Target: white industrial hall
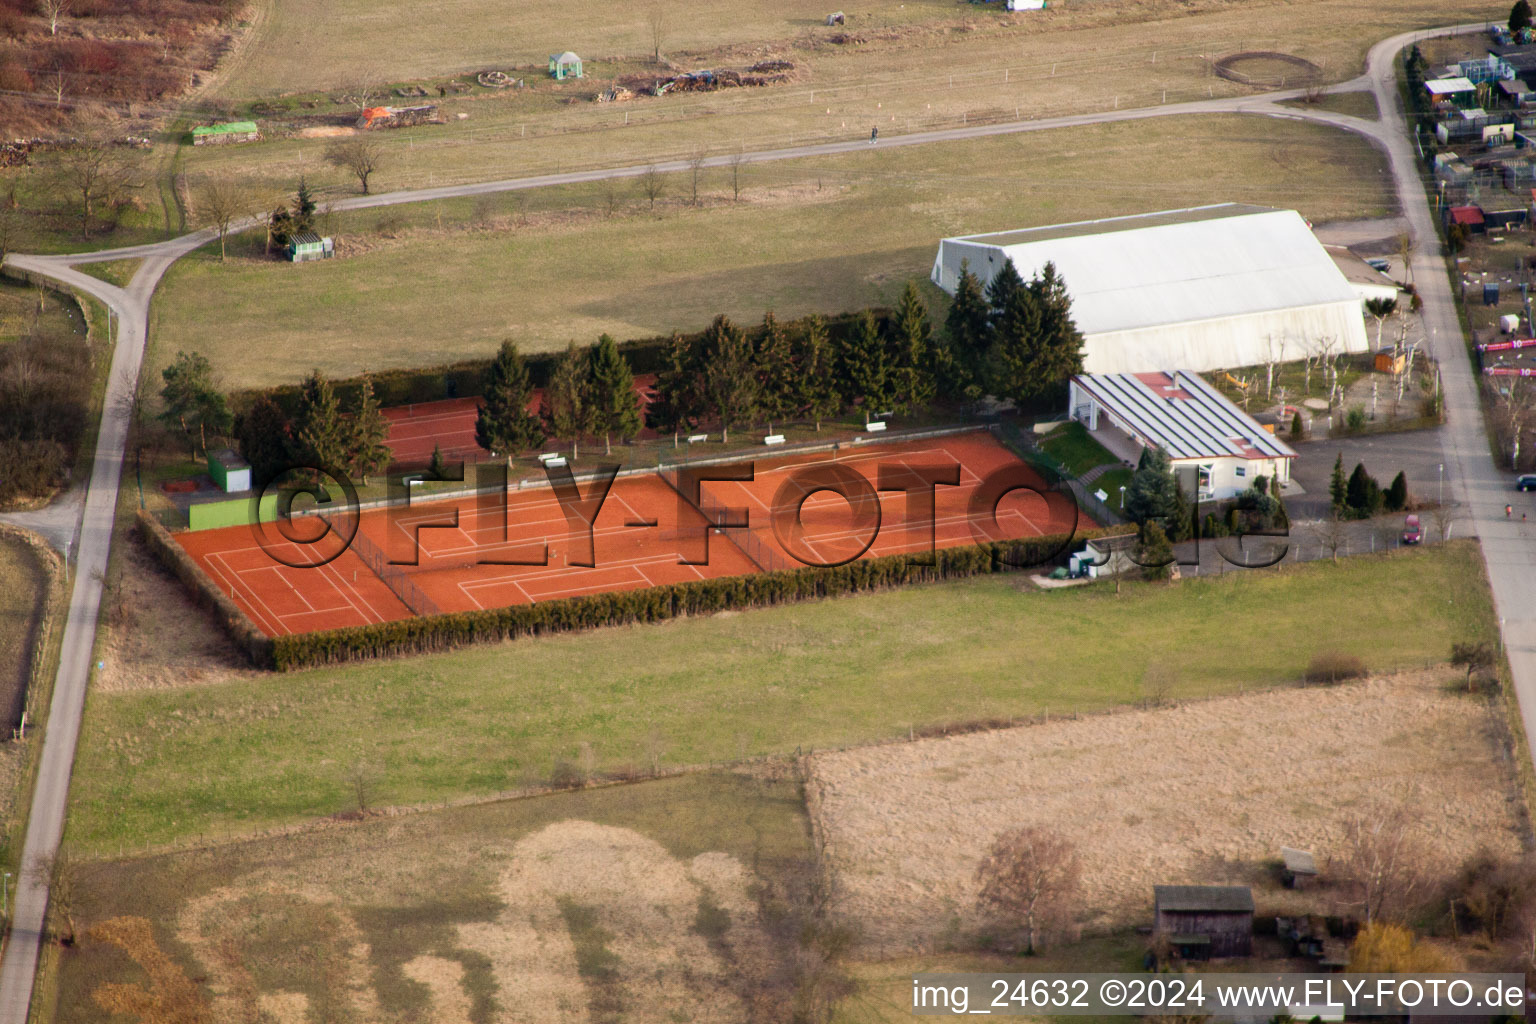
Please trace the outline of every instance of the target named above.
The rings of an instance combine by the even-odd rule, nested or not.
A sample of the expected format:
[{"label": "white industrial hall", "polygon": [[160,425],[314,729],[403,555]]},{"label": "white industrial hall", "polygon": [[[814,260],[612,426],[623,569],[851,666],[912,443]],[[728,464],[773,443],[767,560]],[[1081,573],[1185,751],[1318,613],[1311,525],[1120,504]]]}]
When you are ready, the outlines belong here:
[{"label": "white industrial hall", "polygon": [[1326,352],[1362,353],[1369,350],[1360,297],[1298,212],[1240,204],[1218,205],[943,239],[930,276],[940,288],[953,294],[964,262],[985,286],[1009,259],[1026,281],[1052,262],[1071,296],[1074,319],[1085,337],[1085,370],[1090,373],[1134,373],[1173,369],[1205,371],[1301,359]]}]

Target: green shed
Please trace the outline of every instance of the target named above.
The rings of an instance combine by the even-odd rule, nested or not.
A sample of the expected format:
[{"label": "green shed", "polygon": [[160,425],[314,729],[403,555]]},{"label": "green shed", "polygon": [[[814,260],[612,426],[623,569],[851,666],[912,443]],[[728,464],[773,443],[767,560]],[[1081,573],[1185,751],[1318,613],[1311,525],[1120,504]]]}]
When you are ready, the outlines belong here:
[{"label": "green shed", "polygon": [[226,493],[236,493],[251,490],[251,468],[248,462],[232,449],[208,452],[208,468],[211,479]]},{"label": "green shed", "polygon": [[332,258],[334,251],[333,239],[329,237],[322,237],[313,232],[305,232],[291,236],[288,247],[289,257],[292,262],[302,262]]},{"label": "green shed", "polygon": [[192,134],[193,145],[226,144],[259,140],[259,129],[254,121],[239,121],[212,125],[193,127]]},{"label": "green shed", "polygon": [[551,55],[549,61],[549,74],[557,80],[562,81],[568,78],[584,78],[582,62],[578,55],[570,50],[558,55]]}]

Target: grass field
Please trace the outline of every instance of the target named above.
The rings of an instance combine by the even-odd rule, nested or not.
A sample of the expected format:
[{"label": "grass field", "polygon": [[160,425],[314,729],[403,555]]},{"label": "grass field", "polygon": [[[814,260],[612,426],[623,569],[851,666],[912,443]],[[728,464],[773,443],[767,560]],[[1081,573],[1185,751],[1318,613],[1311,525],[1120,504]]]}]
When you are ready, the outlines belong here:
[{"label": "grass field", "polygon": [[[1359,0],[1311,0],[1301,3],[1241,3],[1234,0],[1132,0],[1124,4],[1069,0],[1046,11],[1012,15],[939,0],[914,0],[901,9],[849,10],[855,45],[831,45],[816,25],[826,12],[800,2],[764,7],[739,0],[715,0],[702,9],[670,0],[661,3],[677,38],[668,46],[680,68],[715,67],[772,56],[796,62],[794,84],[596,105],[589,100],[616,75],[646,70],[650,53],[647,7],[575,26],[553,0],[513,6],[458,0],[449,12],[400,4],[351,17],[358,0],[331,4],[336,16],[325,32],[316,34],[314,9],[296,0],[278,0],[262,17],[251,45],[231,64],[222,95],[230,101],[272,91],[307,94],[323,110],[331,101],[323,92],[371,70],[385,82],[516,63],[531,89],[473,93],[440,101],[449,123],[387,134],[380,189],[685,156],[697,147],[762,149],[820,138],[861,138],[874,123],[891,133],[982,118],[1040,117],[1251,92],[1245,87],[1213,77],[1207,59],[1240,50],[1283,50],[1314,60],[1332,81],[1359,74],[1368,44],[1393,32],[1501,12],[1486,3],[1448,13],[1443,4],[1414,0],[1385,9]],[[301,172],[320,184],[350,189],[343,176],[323,163],[324,137],[262,142],[258,160],[245,147],[202,147],[184,158],[190,182],[214,175],[290,188]],[[547,54],[574,47],[587,61],[588,79],[556,84],[540,71]],[[418,19],[433,23],[414,32],[409,51],[379,41]],[[476,34],[484,43],[467,42],[462,26],[468,19],[517,29]]]},{"label": "grass field", "polygon": [[1118,463],[1116,457],[1095,440],[1080,422],[1070,421],[1054,430],[1042,440],[1041,447],[1064,466],[1075,477],[1079,477],[1100,465],[1107,463]]},{"label": "grass field", "polygon": [[84,329],[79,306],[70,297],[4,277],[0,277],[0,344],[18,339],[34,331],[45,334],[82,333]]},{"label": "grass field", "polygon": [[[61,955],[55,1019],[77,1024],[118,1021],[96,1001],[104,985],[144,983],[130,956],[166,966],[162,976],[200,981],[213,1004],[204,1020],[378,1022],[608,1021],[745,1023],[753,998],[767,996],[793,948],[792,931],[768,926],[775,912],[798,913],[793,894],[812,863],[807,823],[797,781],[721,773],[353,823],[283,839],[80,868],[83,894],[74,915],[85,940]],[[89,930],[104,921],[125,918],[149,929],[148,938],[116,948]]]},{"label": "grass field", "polygon": [[1301,109],[1315,109],[1329,111],[1370,120],[1379,120],[1379,112],[1374,95],[1364,91],[1357,91],[1324,95],[1315,102],[1305,100],[1285,101],[1285,105],[1297,107]]},{"label": "grass field", "polygon": [[1107,586],[1035,593],[1000,577],[645,627],[618,628],[425,657],[170,690],[92,694],[73,789],[68,841],[80,850],[110,852],[302,821],[348,809],[347,767],[362,757],[378,764],[377,802],[411,803],[493,793],[546,782],[558,761],[574,759],[586,743],[597,771],[684,765],[880,740],[926,724],[1109,706],[1139,699],[1142,668],[1161,653],[1244,639],[1239,652],[1190,664],[1178,692],[1189,696],[1293,682],[1316,651],[1338,649],[1358,654],[1375,671],[1444,659],[1453,640],[1491,635],[1490,606],[1475,545],[1460,543],[1387,556],[1190,581],[1171,587],[1133,585],[1119,597]]},{"label": "grass field", "polygon": [[[620,211],[610,218],[601,184],[331,217],[346,258],[300,265],[237,257],[221,265],[208,249],[173,266],[155,302],[150,378],[181,349],[205,351],[230,387],[294,381],[312,364],[335,375],[486,355],[507,335],[531,351],[589,342],[604,330],[622,339],[703,327],[717,312],[756,321],[768,307],[785,317],[893,302],[907,279],[926,279],[938,237],[1229,200],[1296,207],[1315,222],[1382,215],[1394,208],[1380,158],[1368,145],[1341,132],[1290,122],[1212,116],[1166,124],[1135,123],[789,162],[744,170],[744,202],[733,204],[727,170],[708,172],[700,189],[708,204],[689,207],[682,175],[669,183],[668,198],[654,215],[626,182]],[[1201,174],[1189,173],[1196,152]]]}]

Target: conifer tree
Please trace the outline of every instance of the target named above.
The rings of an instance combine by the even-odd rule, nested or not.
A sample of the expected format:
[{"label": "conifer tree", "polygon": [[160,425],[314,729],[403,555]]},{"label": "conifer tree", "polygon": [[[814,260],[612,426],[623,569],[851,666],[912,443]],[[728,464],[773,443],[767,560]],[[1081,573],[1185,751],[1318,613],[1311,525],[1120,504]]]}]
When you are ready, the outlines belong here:
[{"label": "conifer tree", "polygon": [[840,375],[846,386],[848,396],[861,404],[867,422],[871,416],[884,409],[891,400],[891,370],[889,352],[872,313],[865,309],[856,319],[851,329],[845,334],[839,355]]},{"label": "conifer tree", "polygon": [[389,436],[389,423],[384,417],[370,377],[365,375],[362,379],[357,406],[348,423],[348,471],[361,478],[365,487],[371,474],[383,471],[389,465],[393,452],[386,442]]},{"label": "conifer tree", "polygon": [[915,283],[909,280],[904,290],[896,313],[893,329],[895,375],[895,403],[904,410],[909,411],[927,406],[932,400],[936,391],[930,340],[931,328],[927,318],[927,309],[919,295]]},{"label": "conifer tree", "polygon": [[967,261],[963,261],[953,301],[945,321],[944,354],[940,360],[946,372],[940,381],[941,390],[947,398],[975,400],[981,396],[980,375],[985,356],[990,347],[989,307],[979,279],[969,270]]},{"label": "conifer tree", "polygon": [[679,333],[674,333],[667,355],[667,361],[653,388],[653,397],[646,411],[646,422],[653,430],[674,433],[674,446],[678,431],[691,428],[697,421],[699,414],[699,371],[695,348]]},{"label": "conifer tree", "polygon": [[819,316],[812,316],[809,321],[798,352],[799,375],[799,405],[814,421],[818,434],[823,420],[839,413],[845,403],[839,390],[832,349],[824,322]]},{"label": "conifer tree", "polygon": [[706,405],[721,423],[723,441],[727,442],[731,427],[750,418],[756,410],[759,393],[757,370],[753,357],[753,346],[742,331],[723,315],[718,315],[700,340],[703,353],[702,393]]},{"label": "conifer tree", "polygon": [[1342,451],[1336,455],[1336,461],[1331,473],[1329,488],[1332,509],[1336,513],[1342,512],[1346,506],[1347,494],[1346,478],[1342,466]]},{"label": "conifer tree", "polygon": [[338,473],[345,464],[347,455],[347,429],[341,418],[339,402],[329,380],[316,368],[304,382],[300,395],[295,434],[301,455],[311,466]]},{"label": "conifer tree", "polygon": [[605,452],[611,453],[611,439],[616,433],[623,442],[631,441],[640,429],[641,421],[638,398],[635,392],[633,375],[627,362],[619,351],[613,338],[604,332],[591,356],[591,401],[594,429],[604,434]]},{"label": "conifer tree", "polygon": [[476,439],[481,448],[510,459],[520,452],[538,446],[544,440],[544,432],[539,419],[528,411],[532,396],[532,383],[526,364],[513,340],[505,339],[488,370],[481,403],[476,420]]},{"label": "conifer tree", "polygon": [[572,441],[572,459],[578,458],[580,439],[591,430],[593,418],[591,402],[591,370],[589,358],[572,341],[558,361],[544,392],[541,414],[546,426],[546,433],[553,437]]},{"label": "conifer tree", "polygon": [[794,413],[796,403],[795,386],[798,378],[788,334],[771,311],[765,314],[754,354],[758,380],[758,413],[766,419],[771,433],[773,421],[785,419]]}]

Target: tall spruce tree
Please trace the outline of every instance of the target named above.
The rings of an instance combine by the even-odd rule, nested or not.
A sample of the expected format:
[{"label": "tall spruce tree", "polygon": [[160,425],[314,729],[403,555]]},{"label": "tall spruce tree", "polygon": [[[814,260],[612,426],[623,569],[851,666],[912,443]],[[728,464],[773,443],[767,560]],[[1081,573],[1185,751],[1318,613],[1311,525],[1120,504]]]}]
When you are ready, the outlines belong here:
[{"label": "tall spruce tree", "polygon": [[674,333],[667,355],[667,360],[653,388],[653,397],[646,410],[646,422],[654,430],[673,433],[675,447],[678,431],[692,427],[697,421],[699,414],[699,369],[696,348],[680,333]]},{"label": "tall spruce tree", "polygon": [[295,424],[295,436],[301,456],[312,466],[335,472],[341,472],[347,460],[347,426],[342,420],[339,402],[329,380],[316,368],[302,384]]},{"label": "tall spruce tree", "polygon": [[824,320],[818,316],[809,318],[797,357],[799,372],[797,393],[800,408],[813,419],[818,434],[824,419],[838,414],[844,406],[843,397],[839,389],[834,357]]},{"label": "tall spruce tree", "polygon": [[927,308],[920,297],[915,283],[909,280],[904,289],[893,323],[894,361],[894,393],[897,406],[907,412],[927,406],[935,396],[934,362],[930,341],[931,327],[927,318]]},{"label": "tall spruce tree", "polygon": [[728,443],[729,430],[736,424],[750,420],[757,407],[759,386],[752,345],[743,332],[724,315],[718,315],[705,332],[700,342],[703,352],[702,393],[707,407],[717,417],[722,429],[722,440]]},{"label": "tall spruce tree", "polygon": [[1342,465],[1342,452],[1340,451],[1337,455],[1330,477],[1329,489],[1332,509],[1335,514],[1340,513],[1345,509],[1347,500],[1347,488],[1346,479]]},{"label": "tall spruce tree", "polygon": [[1069,377],[1083,371],[1083,335],[1076,325],[1071,310],[1071,299],[1054,263],[1048,261],[1027,287],[1035,297],[1039,311],[1041,336],[1037,349],[1041,355],[1034,368],[1035,396],[1049,397],[1059,393],[1065,398],[1065,388]]},{"label": "tall spruce tree", "polygon": [[360,385],[357,405],[347,422],[347,465],[349,472],[360,477],[365,487],[371,474],[381,472],[388,466],[393,454],[387,443],[390,430],[388,421],[383,417],[379,401],[370,377],[365,374]]},{"label": "tall spruce tree", "polygon": [[[1006,285],[988,290],[997,302],[992,311],[992,347],[988,357],[983,381],[986,392],[1021,404],[1036,394],[1038,385],[1038,365],[1042,357],[1042,313],[1038,296],[1034,290],[1024,285]],[[1008,274],[1017,277],[1010,261],[994,282],[995,286]]]},{"label": "tall spruce tree", "polygon": [[755,348],[755,359],[758,381],[758,414],[768,421],[771,434],[773,421],[786,419],[795,412],[797,372],[788,333],[770,310],[765,314]]},{"label": "tall spruce tree", "polygon": [[487,371],[481,404],[476,418],[476,440],[481,447],[495,454],[509,459],[542,443],[545,434],[538,417],[529,412],[532,395],[532,382],[525,362],[513,340],[505,339]]},{"label": "tall spruce tree", "polygon": [[981,397],[980,382],[981,369],[990,346],[990,328],[989,307],[979,279],[969,270],[968,262],[963,261],[952,304],[945,320],[943,365],[946,371],[939,383],[945,397],[953,400],[974,399]]},{"label": "tall spruce tree", "polygon": [[892,370],[889,350],[872,313],[866,310],[859,314],[851,328],[844,335],[839,353],[840,375],[845,384],[847,397],[861,404],[866,420],[886,408],[892,397],[891,384]]},{"label": "tall spruce tree", "polygon": [[299,234],[313,230],[317,206],[305,177],[301,175],[294,201],[290,230],[292,234]]},{"label": "tall spruce tree", "polygon": [[611,453],[611,437],[616,434],[626,444],[638,434],[641,424],[639,401],[635,391],[633,373],[610,334],[603,333],[591,356],[591,400],[594,429],[604,434],[605,452]]},{"label": "tall spruce tree", "polygon": [[547,433],[551,436],[572,442],[572,459],[578,458],[580,441],[592,429],[593,415],[591,401],[591,365],[586,353],[571,342],[558,361],[545,390],[541,412]]}]

